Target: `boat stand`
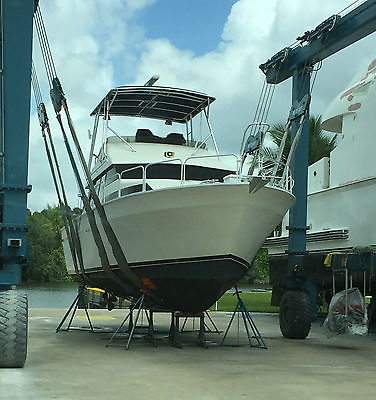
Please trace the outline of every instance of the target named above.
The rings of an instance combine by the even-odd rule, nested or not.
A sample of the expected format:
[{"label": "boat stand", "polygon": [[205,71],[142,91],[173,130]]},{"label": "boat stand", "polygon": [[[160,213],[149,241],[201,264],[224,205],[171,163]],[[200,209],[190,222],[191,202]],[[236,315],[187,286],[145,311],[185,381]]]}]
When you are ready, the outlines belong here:
[{"label": "boat stand", "polygon": [[[220,345],[224,346],[224,342],[226,338],[233,321],[236,314],[238,314],[238,318],[240,318],[239,313],[240,312],[242,316],[243,321],[247,334],[250,347],[257,347],[267,349],[267,347],[255,323],[245,305],[240,296],[240,292],[239,292],[237,287],[235,285],[235,291],[234,295],[236,295],[238,301],[229,323],[226,330],[223,338]],[[231,345],[229,346],[235,347],[235,345]]]},{"label": "boat stand", "polygon": [[[67,311],[56,329],[56,333],[62,331],[77,330],[81,330],[85,331],[89,330],[94,333],[94,329],[89,315],[87,306],[85,301],[80,300],[84,300],[84,296],[85,286],[81,284],[78,289],[78,293],[76,297]],[[77,311],[78,306],[81,302],[85,311],[86,317],[90,328],[81,328],[71,327],[72,322]],[[69,316],[70,312],[71,314],[67,328],[63,329],[62,327],[65,322]]]},{"label": "boat stand", "polygon": [[[205,310],[205,312],[194,313],[180,312],[175,312],[171,313],[171,323],[169,335],[169,340],[170,344],[178,348],[183,348],[180,338],[180,334],[184,331],[188,318],[193,318],[193,325],[195,317],[200,319],[199,327],[199,331],[196,344],[201,347],[208,348],[208,343],[206,339],[205,333],[210,332],[221,333],[216,326],[209,314]],[[207,316],[210,322],[215,330],[211,330],[205,322],[205,316]],[[184,318],[183,327],[179,329],[179,318]],[[194,332],[194,326],[193,329]]]},{"label": "boat stand", "polygon": [[[196,343],[199,347],[208,348],[208,346],[204,332],[208,332],[220,334],[221,333],[216,326],[213,320],[210,316],[207,311],[198,313],[190,313],[178,312],[165,309],[145,309],[144,304],[145,293],[143,293],[132,306],[120,325],[112,335],[106,345],[106,347],[115,345],[113,341],[125,334],[127,339],[125,349],[128,350],[136,332],[136,328],[147,328],[147,332],[143,336],[143,338],[149,341],[155,346],[157,346],[156,341],[154,325],[154,313],[162,312],[171,314],[171,321],[168,336],[169,344],[178,348],[182,348],[183,346],[180,333],[182,333],[186,325],[188,318],[200,318],[199,331]],[[146,326],[139,326],[137,325],[142,312],[145,312],[148,325]],[[180,318],[184,318],[184,322],[180,331],[179,322]],[[209,320],[212,327],[211,329],[205,321],[205,315]],[[137,309],[135,320],[133,317],[133,313]],[[128,325],[126,329],[123,329],[127,321],[128,321]]]},{"label": "boat stand", "polygon": [[[214,333],[219,334],[223,331],[219,331],[216,325],[210,315],[208,311],[204,311],[203,314],[204,320],[204,324],[205,332],[210,333]],[[186,326],[187,321],[189,317],[189,316],[186,316],[181,329],[180,332],[183,332]],[[195,316],[200,317],[201,317],[201,313],[196,314],[198,315],[193,315],[190,317],[193,317],[193,322],[192,331],[194,331],[194,326]],[[205,321],[205,317],[207,317],[211,326],[211,328]]]},{"label": "boat stand", "polygon": [[[113,345],[113,341],[117,336],[121,334],[121,330],[129,319],[127,331],[128,335],[127,342],[125,346],[125,350],[129,350],[132,339],[133,339],[139,318],[142,312],[145,311],[148,323],[147,330],[147,334],[143,337],[151,342],[155,347],[156,345],[154,333],[153,319],[150,311],[150,315],[148,315],[148,311],[144,307],[144,303],[145,293],[143,292],[141,296],[137,300],[130,308],[128,313],[120,325],[113,334],[106,345],[106,347]],[[133,321],[133,313],[136,308],[137,310],[135,319]]]}]

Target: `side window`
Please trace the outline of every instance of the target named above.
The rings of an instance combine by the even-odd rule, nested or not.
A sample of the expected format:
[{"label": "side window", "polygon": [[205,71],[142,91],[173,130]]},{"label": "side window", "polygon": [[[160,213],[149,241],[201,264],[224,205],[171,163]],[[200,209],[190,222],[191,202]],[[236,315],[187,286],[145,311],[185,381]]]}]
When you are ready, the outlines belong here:
[{"label": "side window", "polygon": [[[95,181],[95,190],[100,199],[103,200],[102,196],[103,196],[104,181],[105,177],[103,176],[101,177]],[[92,200],[91,201],[92,203]]]},{"label": "side window", "polygon": [[113,182],[117,179],[117,173],[115,168],[113,167],[106,173],[105,180],[105,184],[106,186]]},{"label": "side window", "polygon": [[122,179],[142,179],[143,175],[142,170],[141,168],[137,168],[142,166],[142,164],[122,164],[124,165],[119,165],[117,168],[119,174],[121,174]]}]

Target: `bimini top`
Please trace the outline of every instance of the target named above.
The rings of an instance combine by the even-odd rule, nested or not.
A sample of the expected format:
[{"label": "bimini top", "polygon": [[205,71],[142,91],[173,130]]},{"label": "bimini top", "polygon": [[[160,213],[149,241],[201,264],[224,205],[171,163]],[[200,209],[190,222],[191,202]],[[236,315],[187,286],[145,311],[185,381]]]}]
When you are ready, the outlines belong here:
[{"label": "bimini top", "polygon": [[107,112],[109,116],[126,116],[143,117],[163,120],[171,122],[184,123],[191,119],[216,99],[202,93],[189,90],[175,88],[155,86],[122,86],[111,90],[92,112],[92,116],[96,115],[99,111],[100,116],[106,115]]}]

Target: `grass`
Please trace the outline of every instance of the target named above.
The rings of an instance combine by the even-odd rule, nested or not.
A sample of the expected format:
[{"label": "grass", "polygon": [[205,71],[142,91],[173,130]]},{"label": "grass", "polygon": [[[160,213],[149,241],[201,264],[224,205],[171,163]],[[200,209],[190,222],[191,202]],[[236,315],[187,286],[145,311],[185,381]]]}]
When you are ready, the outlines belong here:
[{"label": "grass", "polygon": [[[260,312],[279,312],[279,306],[270,306],[271,296],[271,292],[253,292],[249,293],[241,293],[240,297],[243,301],[246,307],[249,311]],[[217,311],[225,311],[229,312],[234,311],[237,301],[237,297],[232,295],[231,293],[226,293],[218,300],[217,307]],[[216,305],[214,304],[210,310],[216,310]]]},{"label": "grass", "polygon": [[[271,300],[271,292],[247,292],[245,293],[241,293],[240,297],[243,301],[246,307],[249,311],[258,312],[279,313],[279,306],[270,306]],[[218,300],[217,309],[219,311],[223,311],[230,312],[234,311],[237,302],[237,298],[230,293],[226,293]],[[325,304],[319,308],[318,313],[321,315],[327,315],[327,305]],[[370,297],[366,295],[365,302],[366,307],[370,301]],[[215,304],[210,308],[211,312],[216,310],[216,306]]]}]

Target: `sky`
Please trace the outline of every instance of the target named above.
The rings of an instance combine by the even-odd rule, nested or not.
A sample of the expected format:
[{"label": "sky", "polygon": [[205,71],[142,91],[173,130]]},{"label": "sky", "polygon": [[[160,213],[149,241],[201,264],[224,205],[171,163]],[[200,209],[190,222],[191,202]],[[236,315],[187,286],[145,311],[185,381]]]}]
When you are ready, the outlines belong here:
[{"label": "sky", "polygon": [[[329,16],[342,10],[353,1],[336,0],[304,2],[297,0],[97,0],[39,0],[57,72],[65,92],[79,138],[86,155],[89,148],[88,130],[92,129],[93,119],[88,115],[111,88],[127,84],[143,84],[154,74],[160,75],[158,85],[180,87],[204,92],[217,98],[211,109],[211,120],[220,149],[223,153],[238,152],[243,131],[253,118],[265,76],[257,67],[283,48],[295,42],[296,37],[315,27]],[[315,80],[311,108],[313,115],[324,114],[332,99],[345,89],[352,78],[361,68],[375,58],[375,35],[373,34],[325,60]],[[57,202],[45,155],[35,108],[32,107],[30,135],[29,183],[34,187],[28,201],[28,207],[33,211],[42,209]],[[276,86],[268,120],[270,124],[286,120],[291,106],[291,80]],[[52,108],[47,105],[53,133],[72,206],[79,205],[76,185],[67,160],[62,151],[62,142]],[[49,104],[48,88],[35,34],[34,41],[34,58],[44,101]]]}]

